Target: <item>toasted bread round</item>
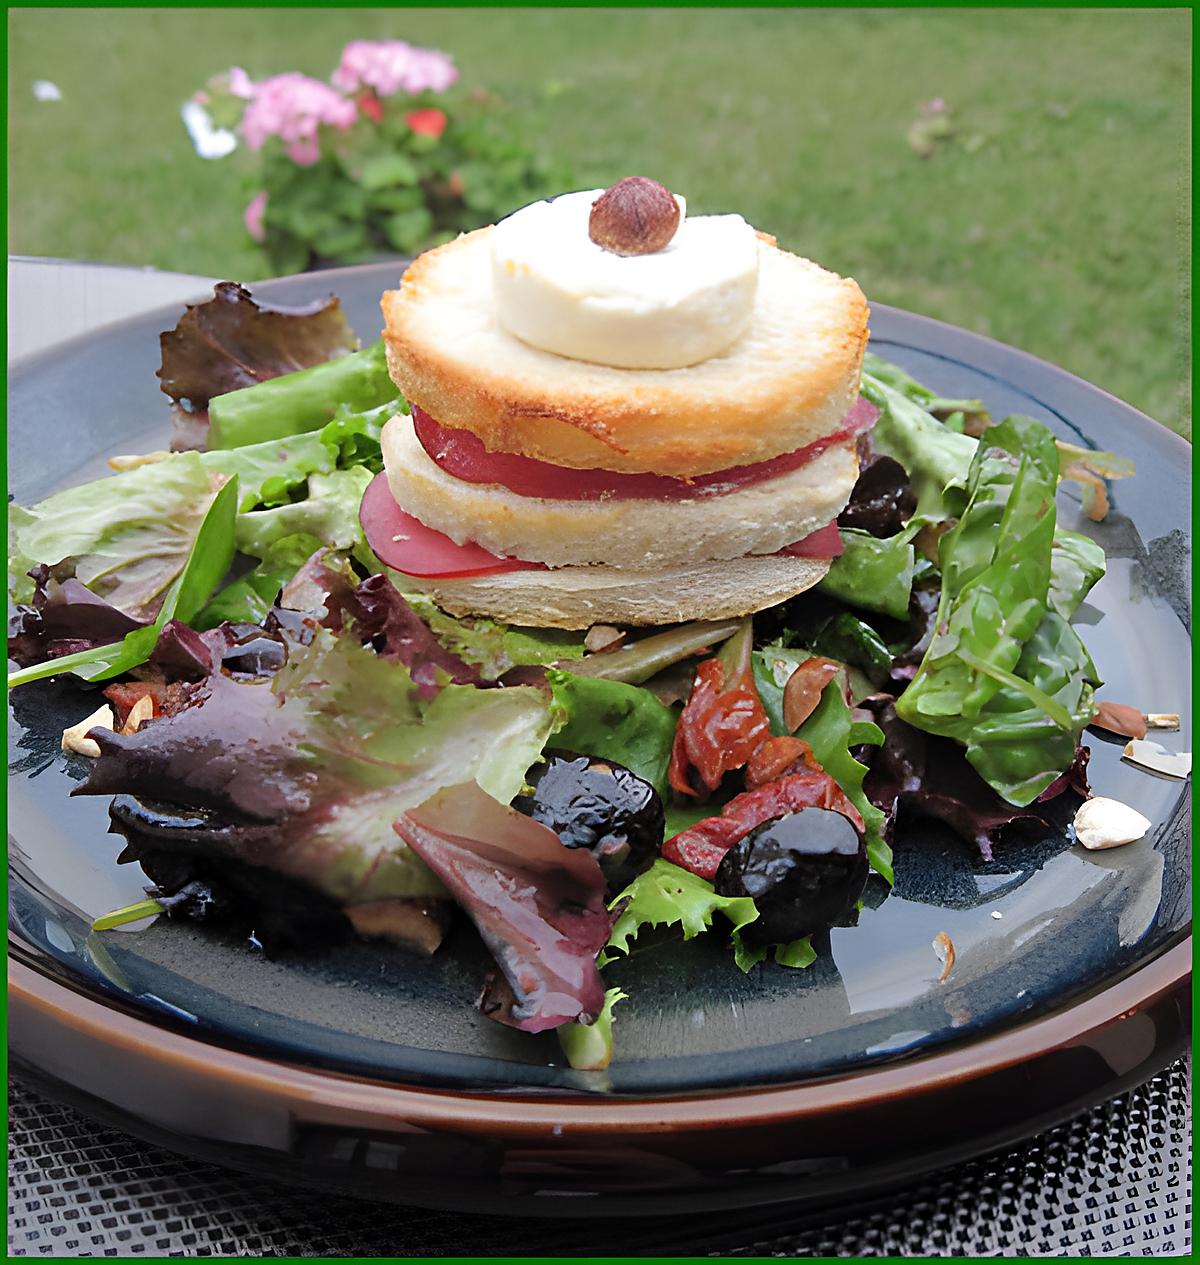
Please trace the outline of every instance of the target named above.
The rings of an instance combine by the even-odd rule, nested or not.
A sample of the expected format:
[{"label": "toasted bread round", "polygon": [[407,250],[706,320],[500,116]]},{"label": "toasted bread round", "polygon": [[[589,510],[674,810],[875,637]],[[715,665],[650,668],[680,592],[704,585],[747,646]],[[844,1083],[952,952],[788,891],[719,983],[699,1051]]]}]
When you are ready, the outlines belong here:
[{"label": "toasted bread round", "polygon": [[680,566],[757,554],[771,554],[829,524],[846,505],[859,470],[853,440],[835,445],[800,468],[724,495],[682,500],[629,499],[589,500],[524,497],[501,486],[468,483],[441,470],[418,441],[411,419],[401,413],[384,425],[381,441],[389,486],[395,500],[409,513],[461,545],[471,541],[496,554],[545,563],[553,567],[599,564],[620,567]]},{"label": "toasted bread round", "polygon": [[419,579],[398,573],[397,582],[402,590],[426,592],[441,608],[456,616],[479,615],[528,627],[582,629],[596,623],[637,626],[742,617],[783,601],[817,584],[829,570],[829,560],[766,555],[689,566],[639,570],[604,567],[572,567],[548,571],[524,570],[464,579]]},{"label": "toasted bread round", "polygon": [[406,271],[401,290],[385,292],[382,300],[389,371],[404,395],[444,425],[473,431],[490,450],[521,454],[562,466],[690,476],[766,460],[806,445],[834,431],[856,399],[867,336],[868,306],[857,284],[763,241],[753,317],[746,332],[727,352],[686,368],[663,370],[614,369],[544,352],[520,341],[500,327],[493,302],[489,226],[421,255]]}]

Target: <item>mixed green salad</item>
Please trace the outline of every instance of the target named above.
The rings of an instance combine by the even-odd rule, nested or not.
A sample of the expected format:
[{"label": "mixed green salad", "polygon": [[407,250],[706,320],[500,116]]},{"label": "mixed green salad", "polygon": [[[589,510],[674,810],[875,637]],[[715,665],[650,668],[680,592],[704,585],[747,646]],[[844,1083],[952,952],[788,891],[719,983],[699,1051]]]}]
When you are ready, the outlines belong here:
[{"label": "mixed green salad", "polygon": [[158,913],[250,931],[269,952],[290,952],[353,931],[433,953],[455,908],[465,911],[497,961],[478,1004],[490,1017],[528,1031],[556,1029],[573,1066],[603,1067],[611,1056],[614,1005],[638,1003],[605,983],[603,971],[652,926],[726,937],[741,970],[806,967],[824,949],[828,927],[855,923],[867,883],[890,884],[897,823],[922,816],[944,822],[984,859],[1013,831],[1061,829],[1088,788],[1082,732],[1096,713],[1097,672],[1071,618],[1106,567],[1099,545],[1057,525],[1056,490],[1063,476],[1078,479],[1091,514],[1103,516],[1105,480],[1133,472],[1121,458],[1062,445],[1038,420],[1014,415],[994,425],[979,401],[944,399],[894,366],[868,354],[861,389],[880,417],[859,443],[861,474],[839,524],[843,550],[817,588],[748,619],[646,630],[597,628],[574,634],[450,616],[380,563],[363,538],[358,504],[381,465],[381,425],[406,405],[389,378],[380,343],[360,351],[336,300],[292,311],[258,305],[243,288],[225,282],[162,337],[161,385],[173,402],[175,451],[112,458],[116,474],[10,510],[11,688],[69,672],[111,711],[88,730],[90,774],[76,793],[112,796],[111,816],[150,881],[145,901],[97,920],[100,930]]}]

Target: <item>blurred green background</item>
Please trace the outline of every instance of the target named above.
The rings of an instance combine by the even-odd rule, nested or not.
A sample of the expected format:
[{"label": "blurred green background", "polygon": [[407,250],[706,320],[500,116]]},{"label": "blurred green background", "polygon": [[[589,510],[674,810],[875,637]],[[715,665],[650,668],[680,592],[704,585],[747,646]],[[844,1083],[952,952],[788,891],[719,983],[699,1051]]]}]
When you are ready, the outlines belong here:
[{"label": "blurred green background", "polygon": [[[142,265],[247,280],[267,274],[266,261],[244,230],[241,211],[255,187],[253,154],[205,162],[194,153],[179,116],[180,104],[214,73],[238,63],[255,79],[293,69],[325,79],[352,38],[399,38],[452,52],[466,86],[481,85],[499,95],[526,136],[573,167],[578,187],[601,186],[629,173],[651,174],[687,197],[692,211],[737,210],[791,248],[859,281],[868,296],[980,331],[1056,362],[1190,435],[1190,13],[1182,10],[670,10],[29,9],[9,11],[10,252]],[[953,134],[937,139],[911,133],[923,104],[940,97]],[[37,101],[34,80],[55,83],[63,99]]]}]

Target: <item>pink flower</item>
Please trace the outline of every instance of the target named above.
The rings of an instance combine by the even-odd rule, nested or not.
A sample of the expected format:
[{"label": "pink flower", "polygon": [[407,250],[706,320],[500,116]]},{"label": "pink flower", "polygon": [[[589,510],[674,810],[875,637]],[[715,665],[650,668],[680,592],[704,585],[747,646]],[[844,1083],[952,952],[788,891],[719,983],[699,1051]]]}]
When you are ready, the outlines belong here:
[{"label": "pink flower", "polygon": [[241,124],[244,137],[251,150],[259,150],[270,135],[278,136],[287,146],[294,159],[304,166],[316,161],[318,126],[325,124],[344,130],[352,125],[358,116],[354,101],[347,100],[327,85],[302,74],[290,72],[267,79],[255,86],[254,95],[247,106]]},{"label": "pink flower", "polygon": [[246,72],[241,67],[233,66],[228,73],[228,86],[230,94],[245,100],[251,100],[255,94],[255,86]]},{"label": "pink flower", "polygon": [[458,73],[450,56],[437,50],[415,48],[403,41],[395,40],[376,41],[356,40],[347,44],[343,50],[340,62],[331,79],[334,86],[345,92],[354,92],[365,87],[372,88],[381,97],[390,96],[401,90],[411,95],[425,91],[442,92],[457,80]]},{"label": "pink flower", "polygon": [[405,121],[413,131],[419,134],[437,138],[441,136],[447,124],[447,117],[441,110],[434,108],[425,108],[411,112],[405,116]]},{"label": "pink flower", "polygon": [[262,242],[265,237],[263,219],[267,203],[267,194],[265,190],[256,195],[246,208],[244,214],[244,222],[248,232],[257,242]]},{"label": "pink flower", "polygon": [[298,166],[309,167],[316,164],[320,157],[320,147],[316,139],[302,139],[291,143],[287,148],[288,155]]}]

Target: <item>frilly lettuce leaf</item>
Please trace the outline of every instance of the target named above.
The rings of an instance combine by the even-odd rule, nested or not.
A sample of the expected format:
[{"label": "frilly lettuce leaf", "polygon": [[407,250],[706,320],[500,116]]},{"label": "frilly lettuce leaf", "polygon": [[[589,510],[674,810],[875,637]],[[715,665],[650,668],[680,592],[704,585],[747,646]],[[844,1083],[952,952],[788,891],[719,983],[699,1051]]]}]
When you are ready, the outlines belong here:
[{"label": "frilly lettuce leaf", "polygon": [[31,600],[34,583],[24,574],[36,564],[46,564],[57,572],[65,571],[119,609],[136,619],[153,620],[167,591],[187,560],[197,531],[215,494],[208,471],[195,453],[183,455],[59,492],[28,508],[10,507],[9,568],[12,600],[19,602]]},{"label": "frilly lettuce leaf", "polygon": [[[728,921],[737,965],[746,973],[768,955],[768,947],[751,949],[742,942],[739,932],[760,916],[752,897],[728,897],[717,894],[712,883],[663,859],[659,859],[620,893],[610,907],[618,913],[609,942],[601,961],[602,966],[613,960],[612,954],[629,954],[630,944],[644,927],[679,926],[686,941],[713,927],[713,916],[719,912]],[[784,966],[803,967],[815,960],[816,955],[806,937],[789,945],[775,946],[775,960]]]},{"label": "frilly lettuce leaf", "polygon": [[284,667],[268,680],[239,680],[217,671],[197,688],[189,706],[127,735],[101,734],[101,753],[80,793],[141,796],[192,810],[195,826],[156,838],[156,846],[234,858],[309,884],[340,904],[442,893],[441,885],[391,828],[401,813],[443,788],[472,779],[501,803],[513,798],[553,729],[553,710],[545,691],[531,686],[485,690],[449,684],[426,700],[403,665],[376,654],[353,639],[320,628],[308,646],[293,648]]},{"label": "frilly lettuce leaf", "polygon": [[751,897],[724,897],[717,894],[710,882],[664,860],[658,858],[649,869],[635,879],[611,904],[617,915],[606,953],[628,954],[630,943],[644,927],[679,926],[685,940],[693,938],[712,927],[714,913],[721,912],[730,923],[733,935],[760,916]]},{"label": "frilly lettuce leaf", "polygon": [[[161,334],[160,389],[171,398],[177,419],[193,447],[203,447],[210,401],[215,397],[318,364],[353,351],[359,344],[347,323],[339,302],[334,296],[301,307],[287,308],[257,303],[246,288],[230,281],[216,284],[212,299],[189,306],[174,330]],[[263,433],[246,437],[244,444],[276,436]],[[293,431],[305,431],[323,423],[327,416],[308,426],[293,427]]]},{"label": "frilly lettuce leaf", "polygon": [[564,660],[579,660],[585,655],[582,634],[570,631],[515,627],[480,617],[446,615],[427,595],[401,590],[409,604],[429,626],[444,646],[467,662],[477,666],[483,679],[494,680],[514,666],[545,666]]}]

